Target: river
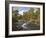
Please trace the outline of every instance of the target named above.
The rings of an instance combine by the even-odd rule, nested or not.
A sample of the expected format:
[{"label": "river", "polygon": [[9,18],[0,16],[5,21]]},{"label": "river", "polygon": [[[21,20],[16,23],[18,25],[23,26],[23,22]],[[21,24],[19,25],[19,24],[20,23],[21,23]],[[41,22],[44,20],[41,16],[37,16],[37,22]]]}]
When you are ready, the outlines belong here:
[{"label": "river", "polygon": [[17,31],[26,30],[40,30],[40,25],[38,26],[34,24],[32,24],[28,22],[24,23],[25,22],[16,22],[18,23],[13,23],[15,24],[11,26],[13,26],[12,29],[13,31]]}]

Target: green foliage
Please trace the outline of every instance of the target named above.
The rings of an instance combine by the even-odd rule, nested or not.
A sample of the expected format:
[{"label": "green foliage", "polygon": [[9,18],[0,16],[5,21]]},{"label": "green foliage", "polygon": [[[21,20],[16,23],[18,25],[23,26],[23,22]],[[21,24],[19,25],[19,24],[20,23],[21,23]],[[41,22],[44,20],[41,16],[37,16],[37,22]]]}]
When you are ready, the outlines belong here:
[{"label": "green foliage", "polygon": [[13,24],[14,22],[18,22],[18,15],[17,17],[18,13],[18,10],[14,11],[13,10],[12,16],[12,20]]},{"label": "green foliage", "polygon": [[[15,11],[13,11],[13,13],[12,13],[12,20],[13,20],[13,24],[14,22],[18,22],[18,20],[25,20],[25,21],[30,21],[31,20],[31,23],[34,23],[34,24],[36,23],[36,24],[40,24],[40,9],[38,9],[38,11],[36,11],[36,13],[33,12],[35,10],[32,8],[32,9],[30,9],[28,12],[24,12],[24,14],[23,15],[20,15],[18,14],[18,10]],[[18,15],[19,15],[19,16]]]}]

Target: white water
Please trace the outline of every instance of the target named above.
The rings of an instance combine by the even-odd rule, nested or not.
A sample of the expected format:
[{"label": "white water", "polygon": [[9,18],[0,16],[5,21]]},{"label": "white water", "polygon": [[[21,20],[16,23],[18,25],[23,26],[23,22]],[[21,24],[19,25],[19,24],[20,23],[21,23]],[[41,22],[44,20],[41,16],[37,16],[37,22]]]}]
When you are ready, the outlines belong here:
[{"label": "white water", "polygon": [[21,26],[24,28],[28,28],[25,26],[31,22],[32,21],[29,21],[25,23]]},{"label": "white water", "polygon": [[28,24],[24,23],[22,26],[23,28],[27,28],[26,25]]}]

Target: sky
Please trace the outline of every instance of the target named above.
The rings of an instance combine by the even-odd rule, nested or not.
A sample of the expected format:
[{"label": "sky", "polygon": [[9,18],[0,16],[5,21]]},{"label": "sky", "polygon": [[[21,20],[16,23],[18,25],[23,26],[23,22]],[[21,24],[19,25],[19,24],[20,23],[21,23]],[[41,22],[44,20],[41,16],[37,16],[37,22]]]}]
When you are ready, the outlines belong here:
[{"label": "sky", "polygon": [[[13,7],[13,11],[18,10],[20,12],[17,12],[21,15],[23,15],[23,13],[28,11],[32,9],[29,7]],[[34,8],[34,13],[39,9],[35,8]]]},{"label": "sky", "polygon": [[22,15],[23,15],[23,12],[28,12],[26,11],[30,10],[30,7],[13,7],[14,12],[16,10],[20,11],[18,13]]},{"label": "sky", "polygon": [[16,10],[25,12],[31,9],[29,8],[31,7],[13,7],[13,10]]}]

